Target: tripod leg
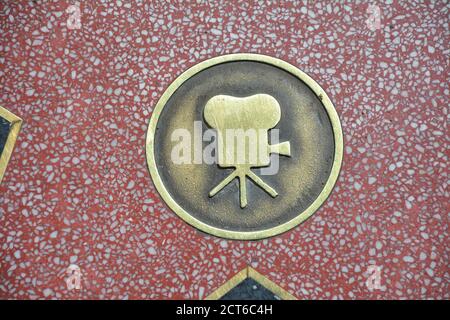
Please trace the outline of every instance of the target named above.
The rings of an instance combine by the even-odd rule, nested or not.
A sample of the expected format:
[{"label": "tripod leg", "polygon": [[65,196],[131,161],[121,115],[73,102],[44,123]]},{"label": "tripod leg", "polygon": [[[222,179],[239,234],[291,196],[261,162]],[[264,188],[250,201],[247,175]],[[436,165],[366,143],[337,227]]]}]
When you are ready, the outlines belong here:
[{"label": "tripod leg", "polygon": [[247,173],[248,177],[250,178],[259,186],[273,197],[275,197],[279,194],[276,191],[267,184],[253,172],[249,170]]},{"label": "tripod leg", "polygon": [[246,174],[241,174],[239,175],[240,187],[240,204],[241,208],[245,208],[247,205],[247,201],[246,182]]},{"label": "tripod leg", "polygon": [[225,187],[227,185],[238,175],[237,170],[235,170],[228,176],[223,180],[215,187],[209,192],[209,197],[212,197]]}]

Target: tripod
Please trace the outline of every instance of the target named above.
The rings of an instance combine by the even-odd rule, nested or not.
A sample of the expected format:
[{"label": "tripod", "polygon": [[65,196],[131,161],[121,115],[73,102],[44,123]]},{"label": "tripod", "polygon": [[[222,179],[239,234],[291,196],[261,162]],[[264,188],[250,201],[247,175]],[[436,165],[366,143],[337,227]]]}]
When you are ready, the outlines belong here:
[{"label": "tripod", "polygon": [[250,167],[247,166],[243,167],[236,167],[234,171],[224,179],[215,187],[209,192],[209,196],[212,197],[220,191],[231,182],[234,178],[238,177],[240,186],[240,204],[241,208],[245,208],[247,205],[247,196],[246,181],[246,177],[248,177],[257,185],[273,197],[276,197],[278,194],[274,189],[267,184],[253,172],[251,171]]}]

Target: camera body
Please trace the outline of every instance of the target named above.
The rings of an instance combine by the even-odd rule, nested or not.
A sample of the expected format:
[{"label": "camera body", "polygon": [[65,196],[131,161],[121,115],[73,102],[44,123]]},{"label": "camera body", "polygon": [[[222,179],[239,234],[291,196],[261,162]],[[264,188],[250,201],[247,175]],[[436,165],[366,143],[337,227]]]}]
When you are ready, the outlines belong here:
[{"label": "camera body", "polygon": [[246,97],[237,97],[226,95],[218,95],[211,98],[206,104],[204,110],[204,118],[208,125],[217,130],[217,162],[220,167],[262,167],[270,165],[270,153],[279,153],[285,155],[290,155],[290,146],[289,142],[278,144],[270,145],[268,138],[268,131],[275,126],[280,120],[281,115],[280,106],[275,98],[267,94],[258,94]]}]

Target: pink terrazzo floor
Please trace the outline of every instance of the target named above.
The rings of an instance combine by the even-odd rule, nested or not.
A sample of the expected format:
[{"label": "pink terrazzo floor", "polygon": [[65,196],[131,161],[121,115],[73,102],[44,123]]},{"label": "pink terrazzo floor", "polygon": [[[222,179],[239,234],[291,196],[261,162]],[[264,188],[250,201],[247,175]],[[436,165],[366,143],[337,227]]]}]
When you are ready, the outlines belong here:
[{"label": "pink terrazzo floor", "polygon": [[[0,188],[0,298],[130,298],[203,298],[246,266],[250,265],[300,299],[450,298],[449,281],[448,186],[449,8],[449,1],[380,1],[381,22],[373,32],[366,22],[370,15],[366,1],[350,1],[345,4],[317,1],[244,2],[240,1],[158,1],[81,1],[80,29],[68,29],[66,8],[76,1],[8,1],[0,1],[0,104],[24,119],[24,124]],[[145,154],[145,136],[149,118],[158,99],[173,79],[190,66],[218,54],[250,52],[270,55],[288,61],[306,72],[322,86],[333,101],[342,121],[345,149],[343,168],[334,191],[324,206],[304,224],[278,237],[256,242],[227,241],[201,233],[186,224],[161,202],[148,173]],[[71,263],[79,266],[82,274],[80,290],[69,290],[66,285],[67,269]],[[371,290],[366,286],[367,270],[372,264],[380,267],[381,286]]]}]

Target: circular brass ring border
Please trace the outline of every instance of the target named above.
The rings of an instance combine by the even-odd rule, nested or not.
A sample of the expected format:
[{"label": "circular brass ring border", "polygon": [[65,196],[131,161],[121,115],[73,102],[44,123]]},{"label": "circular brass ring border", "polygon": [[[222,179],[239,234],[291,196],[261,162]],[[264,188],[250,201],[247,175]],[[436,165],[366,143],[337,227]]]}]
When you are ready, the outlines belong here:
[{"label": "circular brass ring border", "polygon": [[[305,73],[294,66],[282,60],[265,55],[245,53],[238,53],[220,56],[209,59],[199,63],[191,67],[174,80],[162,95],[153,111],[149,124],[146,140],[146,154],[149,170],[155,186],[160,195],[169,207],[181,218],[186,222],[194,227],[199,229],[204,232],[223,238],[238,240],[256,240],[270,237],[278,235],[291,229],[303,222],[316,212],[329,196],[338,178],[342,162],[343,154],[343,133],[338,115],[331,101],[323,89],[310,77]],[[156,166],[154,144],[154,136],[160,115],[164,107],[171,96],[184,82],[197,73],[212,66],[232,61],[254,61],[269,64],[284,70],[295,76],[305,83],[316,95],[320,99],[328,114],[334,133],[335,149],[333,165],[330,175],[323,189],[319,195],[310,206],[296,217],[278,226],[266,230],[241,232],[222,229],[210,226],[195,218],[183,209],[171,196],[165,187],[162,181]]]}]

